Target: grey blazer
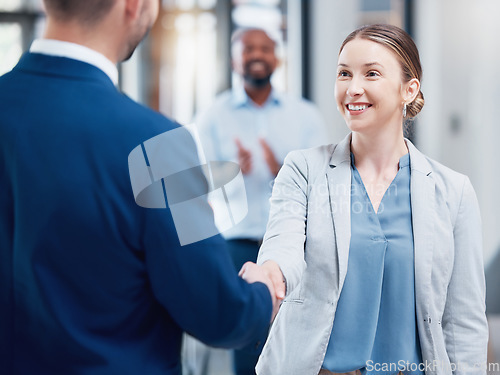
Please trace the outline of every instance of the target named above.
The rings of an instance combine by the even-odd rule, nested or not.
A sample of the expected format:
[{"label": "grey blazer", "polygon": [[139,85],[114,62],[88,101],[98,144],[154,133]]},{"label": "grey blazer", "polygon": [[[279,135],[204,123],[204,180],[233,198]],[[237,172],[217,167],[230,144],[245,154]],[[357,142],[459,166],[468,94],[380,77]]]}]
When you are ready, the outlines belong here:
[{"label": "grey blazer", "polygon": [[[272,259],[278,263],[286,279],[287,295],[274,322],[256,368],[259,375],[317,375],[322,365],[333,323],[337,304],[347,272],[350,240],[350,134],[341,143],[293,152],[288,155],[273,188],[270,216],[263,244],[259,253],[258,264]],[[426,374],[486,374],[486,361],[488,330],[485,312],[485,293],[480,216],[476,196],[468,178],[424,156],[410,142],[406,141],[410,153],[411,173],[411,196],[415,262],[416,317]]]}]

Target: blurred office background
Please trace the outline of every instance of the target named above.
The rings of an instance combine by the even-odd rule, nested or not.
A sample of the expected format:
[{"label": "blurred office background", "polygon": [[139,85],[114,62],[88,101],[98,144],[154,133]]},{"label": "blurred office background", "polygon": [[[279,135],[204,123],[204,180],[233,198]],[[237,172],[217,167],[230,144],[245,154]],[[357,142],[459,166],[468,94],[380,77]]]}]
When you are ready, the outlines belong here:
[{"label": "blurred office background", "polygon": [[[339,141],[348,131],[336,108],[334,93],[337,54],[341,42],[350,31],[363,24],[381,22],[395,24],[407,30],[414,38],[420,50],[424,73],[422,88],[426,101],[425,107],[413,125],[412,140],[427,155],[469,176],[476,190],[482,213],[484,233],[484,252],[488,286],[487,301],[492,333],[492,358],[500,359],[500,321],[494,316],[500,312],[500,166],[499,143],[500,139],[500,122],[495,109],[500,101],[500,51],[498,38],[500,27],[497,17],[500,12],[500,0],[205,0],[162,0],[161,13],[149,36],[140,46],[130,61],[120,65],[120,86],[129,96],[185,124],[192,122],[194,115],[211,104],[216,94],[239,83],[231,73],[230,56],[230,35],[235,28],[247,26],[263,27],[280,39],[279,52],[283,63],[273,77],[275,87],[306,97],[317,104],[327,123],[331,142]],[[44,18],[42,0],[0,0],[0,74],[10,70],[33,40],[43,32]]]}]

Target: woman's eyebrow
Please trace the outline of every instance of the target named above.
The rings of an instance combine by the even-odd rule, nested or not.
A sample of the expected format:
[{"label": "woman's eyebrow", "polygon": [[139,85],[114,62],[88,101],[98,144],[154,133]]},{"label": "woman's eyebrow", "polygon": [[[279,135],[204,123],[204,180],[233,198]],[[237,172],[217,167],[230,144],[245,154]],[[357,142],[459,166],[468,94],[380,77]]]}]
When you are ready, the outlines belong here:
[{"label": "woman's eyebrow", "polygon": [[380,67],[383,67],[380,63],[376,62],[372,62],[364,64],[364,66],[369,67],[376,65]]},{"label": "woman's eyebrow", "polygon": [[[370,62],[363,65],[366,67],[370,67],[376,65],[380,67],[382,67],[384,66],[377,62]],[[339,63],[338,66],[347,67],[348,67],[348,65],[343,63]]]}]

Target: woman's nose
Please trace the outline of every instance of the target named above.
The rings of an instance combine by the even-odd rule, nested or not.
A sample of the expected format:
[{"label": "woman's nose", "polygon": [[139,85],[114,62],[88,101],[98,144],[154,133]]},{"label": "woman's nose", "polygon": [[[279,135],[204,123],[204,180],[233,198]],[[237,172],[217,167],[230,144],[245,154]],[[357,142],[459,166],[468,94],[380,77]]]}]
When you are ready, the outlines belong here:
[{"label": "woman's nose", "polygon": [[352,97],[360,96],[364,93],[364,89],[360,80],[360,79],[354,77],[350,80],[349,85],[347,90],[347,94]]}]

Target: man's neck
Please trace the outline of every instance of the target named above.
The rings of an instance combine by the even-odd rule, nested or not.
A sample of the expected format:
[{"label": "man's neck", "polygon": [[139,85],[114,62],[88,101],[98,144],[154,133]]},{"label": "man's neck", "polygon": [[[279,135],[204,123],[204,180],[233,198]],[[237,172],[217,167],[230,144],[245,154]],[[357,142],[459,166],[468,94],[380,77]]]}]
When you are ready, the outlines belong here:
[{"label": "man's neck", "polygon": [[100,53],[111,61],[116,64],[118,59],[116,51],[111,48],[112,43],[106,43],[106,40],[91,30],[86,29],[75,24],[51,22],[48,22],[46,30],[43,37],[46,39],[58,40],[78,44],[84,46]]},{"label": "man's neck", "polygon": [[247,94],[253,102],[259,106],[262,106],[267,100],[271,92],[272,88],[271,84],[269,84],[263,87],[259,87],[257,88],[253,86],[246,84],[245,83],[244,89]]}]

